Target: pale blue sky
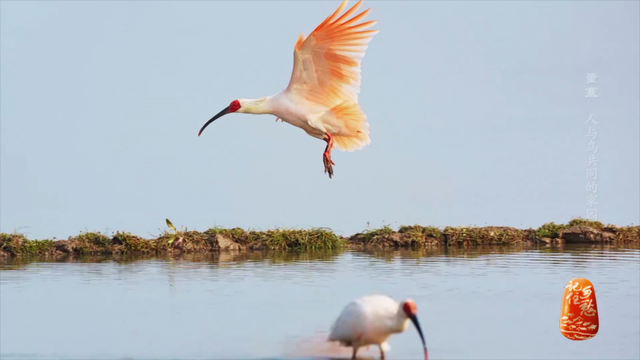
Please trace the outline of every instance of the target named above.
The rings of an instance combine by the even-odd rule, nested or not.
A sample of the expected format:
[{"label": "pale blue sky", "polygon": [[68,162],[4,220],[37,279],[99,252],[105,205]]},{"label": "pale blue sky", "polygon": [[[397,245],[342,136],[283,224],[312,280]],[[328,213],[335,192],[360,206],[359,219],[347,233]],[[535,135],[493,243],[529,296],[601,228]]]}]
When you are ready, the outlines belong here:
[{"label": "pale blue sky", "polygon": [[[212,226],[255,228],[328,226],[345,235],[383,224],[538,226],[547,221],[564,222],[587,213],[587,119],[591,113],[597,121],[598,219],[621,226],[640,222],[639,6],[637,2],[589,1],[455,1],[364,1],[379,29],[364,59],[360,104],[370,118],[372,145],[352,153],[334,152],[335,176],[331,180],[324,174],[321,156],[325,143],[273,117],[236,114],[217,120],[198,139],[197,132],[204,122],[236,98],[254,98],[276,93],[287,85],[291,71],[293,47],[299,33],[307,34],[339,5],[339,1],[152,1],[136,2],[114,1],[1,1],[1,41],[1,231],[19,230],[35,238],[66,237],[85,230],[127,230],[143,236],[156,235],[168,217],[177,225],[202,230]],[[584,98],[588,72],[597,72],[598,99]]]}]

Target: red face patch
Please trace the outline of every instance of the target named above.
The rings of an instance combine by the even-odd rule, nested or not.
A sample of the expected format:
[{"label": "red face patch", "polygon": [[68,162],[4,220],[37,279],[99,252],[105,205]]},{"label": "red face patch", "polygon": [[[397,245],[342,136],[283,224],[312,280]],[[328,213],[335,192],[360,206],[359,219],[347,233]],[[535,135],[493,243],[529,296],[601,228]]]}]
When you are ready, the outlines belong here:
[{"label": "red face patch", "polygon": [[406,315],[408,316],[412,316],[417,314],[417,307],[415,303],[411,301],[406,301],[403,305],[403,309]]},{"label": "red face patch", "polygon": [[232,101],[229,107],[228,113],[232,113],[237,111],[237,110],[241,108],[241,106],[238,100],[233,100],[235,101]]}]

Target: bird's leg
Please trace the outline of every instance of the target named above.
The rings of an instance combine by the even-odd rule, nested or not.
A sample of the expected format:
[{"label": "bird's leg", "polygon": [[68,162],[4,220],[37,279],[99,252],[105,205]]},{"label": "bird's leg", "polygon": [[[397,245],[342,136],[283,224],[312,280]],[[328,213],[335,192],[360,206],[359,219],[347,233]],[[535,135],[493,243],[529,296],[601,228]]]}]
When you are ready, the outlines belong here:
[{"label": "bird's leg", "polygon": [[327,145],[323,154],[323,161],[325,169],[325,173],[329,172],[329,177],[332,178],[333,173],[333,169],[332,165],[335,165],[331,158],[331,149],[332,151],[334,141],[332,136],[328,133],[325,133],[325,137],[324,139],[327,143]]},{"label": "bird's leg", "polygon": [[381,360],[385,360],[385,354],[383,349],[381,345],[379,346],[381,355],[380,358]]},{"label": "bird's leg", "polygon": [[278,122],[279,119],[282,123],[284,121],[278,117],[277,117],[275,121]]},{"label": "bird's leg", "polygon": [[357,353],[358,349],[359,348],[355,346],[353,347],[352,360],[355,360],[356,358]]}]

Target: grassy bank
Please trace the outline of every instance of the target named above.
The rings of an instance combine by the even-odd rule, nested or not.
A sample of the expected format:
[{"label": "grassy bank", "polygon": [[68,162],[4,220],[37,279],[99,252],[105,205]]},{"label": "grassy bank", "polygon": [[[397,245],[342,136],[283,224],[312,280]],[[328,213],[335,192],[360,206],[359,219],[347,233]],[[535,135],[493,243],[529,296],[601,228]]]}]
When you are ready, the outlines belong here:
[{"label": "grassy bank", "polygon": [[547,223],[536,229],[522,229],[490,226],[484,227],[460,227],[402,226],[395,230],[387,226],[382,228],[369,230],[346,237],[339,236],[327,228],[297,229],[276,229],[264,231],[249,231],[238,228],[229,229],[213,228],[203,232],[183,230],[178,230],[167,220],[168,230],[156,238],[148,239],[125,232],[118,232],[108,235],[97,232],[87,232],[62,240],[32,240],[19,233],[0,233],[0,257],[79,255],[152,255],[213,253],[228,250],[286,250],[313,251],[352,248],[366,249],[395,248],[457,247],[495,245],[582,243],[605,243],[635,247],[640,245],[640,226],[620,227],[583,219],[574,219],[566,224]]}]

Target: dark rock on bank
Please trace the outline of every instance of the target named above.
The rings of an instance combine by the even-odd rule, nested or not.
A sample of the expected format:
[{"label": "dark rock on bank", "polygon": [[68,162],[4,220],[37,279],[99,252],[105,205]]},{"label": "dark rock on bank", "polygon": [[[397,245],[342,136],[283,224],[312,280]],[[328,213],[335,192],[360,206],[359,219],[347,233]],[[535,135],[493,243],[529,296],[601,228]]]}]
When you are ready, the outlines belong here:
[{"label": "dark rock on bank", "polygon": [[585,225],[578,225],[566,228],[561,231],[560,238],[566,243],[595,243],[610,242],[614,241],[616,237],[614,233],[596,229]]},{"label": "dark rock on bank", "polygon": [[73,244],[71,241],[67,240],[60,240],[55,242],[54,247],[55,250],[65,254],[72,254],[73,252]]}]

